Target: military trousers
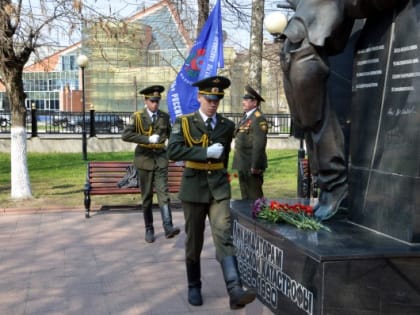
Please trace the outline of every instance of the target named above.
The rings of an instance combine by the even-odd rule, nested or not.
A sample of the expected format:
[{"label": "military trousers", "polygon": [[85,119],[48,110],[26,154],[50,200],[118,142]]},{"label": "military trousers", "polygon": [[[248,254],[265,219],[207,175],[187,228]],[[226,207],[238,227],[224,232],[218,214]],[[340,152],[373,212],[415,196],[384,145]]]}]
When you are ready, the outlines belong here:
[{"label": "military trousers", "polygon": [[230,200],[227,199],[219,201],[213,200],[208,203],[202,203],[182,202],[185,222],[185,231],[186,235],[185,246],[186,261],[199,262],[203,246],[206,218],[208,217],[216,253],[216,259],[220,262],[225,256],[234,256],[234,248],[231,230],[231,226],[232,222],[230,208]]},{"label": "military trousers", "polygon": [[155,166],[154,170],[145,170],[139,169],[138,172],[139,176],[142,199],[142,206],[144,210],[151,209],[153,202],[153,188],[155,188],[159,206],[162,206],[169,203],[168,180],[168,167],[162,168]]},{"label": "military trousers", "polygon": [[241,195],[242,199],[255,200],[263,197],[263,192],[262,188],[263,184],[263,173],[259,174],[251,174],[250,170],[246,171],[238,171],[238,176]]}]

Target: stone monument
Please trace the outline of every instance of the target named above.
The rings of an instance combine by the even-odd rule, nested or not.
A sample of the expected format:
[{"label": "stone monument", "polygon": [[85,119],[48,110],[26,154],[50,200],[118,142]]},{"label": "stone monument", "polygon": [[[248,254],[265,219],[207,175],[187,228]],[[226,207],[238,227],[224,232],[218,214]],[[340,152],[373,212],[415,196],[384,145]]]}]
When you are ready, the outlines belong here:
[{"label": "stone monument", "polygon": [[[341,93],[332,84],[327,86],[333,96],[332,105],[335,109],[339,103],[351,103],[351,110],[342,109],[351,124],[348,145],[348,199],[346,211],[339,211],[323,223],[332,230],[311,232],[301,230],[285,224],[272,224],[251,218],[252,201],[232,201],[231,206],[234,218],[233,236],[238,253],[239,267],[244,283],[257,289],[259,299],[271,309],[274,314],[291,315],[307,314],[316,315],[338,314],[343,315],[365,314],[374,315],[420,315],[420,36],[416,33],[420,23],[420,0],[407,1],[397,1],[395,6],[362,21],[363,27],[356,30],[351,45],[353,65],[350,69],[348,88]],[[342,58],[348,61],[348,50],[344,53],[330,58],[332,68]],[[347,98],[351,93],[351,102],[347,102]],[[307,0],[306,4],[318,1]]]},{"label": "stone monument", "polygon": [[409,1],[404,7],[404,3],[398,8],[368,20],[360,35],[355,54],[351,124],[351,161],[349,170],[350,208],[350,219],[354,222],[410,243],[420,243],[420,36],[414,31],[420,27],[420,1]]}]

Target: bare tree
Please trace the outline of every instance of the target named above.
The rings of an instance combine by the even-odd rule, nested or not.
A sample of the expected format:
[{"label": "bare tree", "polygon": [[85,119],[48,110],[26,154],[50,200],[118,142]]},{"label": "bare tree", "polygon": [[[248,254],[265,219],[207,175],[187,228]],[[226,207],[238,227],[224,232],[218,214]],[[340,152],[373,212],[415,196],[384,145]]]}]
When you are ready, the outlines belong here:
[{"label": "bare tree", "polygon": [[[22,76],[24,67],[32,55],[39,48],[53,44],[51,38],[47,39],[45,35],[50,33],[52,28],[63,29],[63,22],[70,16],[69,12],[78,12],[74,9],[72,0],[50,1],[22,1],[0,0],[0,39],[1,43],[0,56],[0,80],[5,86],[9,101],[12,116],[11,139],[11,198],[16,199],[23,199],[32,197],[27,165],[27,150],[25,120],[25,96]],[[70,31],[75,27],[68,27]]]},{"label": "bare tree", "polygon": [[[80,28],[82,20],[82,0],[0,0],[0,40],[1,44],[0,55],[0,82],[5,86],[11,110],[11,199],[27,199],[32,198],[27,162],[27,138],[25,125],[26,121],[25,95],[23,81],[23,69],[31,58],[35,60],[47,49],[56,48],[63,44],[63,38],[68,38],[67,46],[76,32],[80,36]],[[94,15],[98,14],[95,9],[87,6],[83,10]]]},{"label": "bare tree", "polygon": [[[225,14],[222,15],[224,21],[234,28],[239,27],[249,26],[249,22],[250,16],[246,13],[250,6],[243,2],[238,4],[237,1],[225,0],[221,2],[224,4]],[[210,11],[210,5],[209,0],[197,0],[198,11],[197,28],[197,35],[199,34],[209,15]]]}]

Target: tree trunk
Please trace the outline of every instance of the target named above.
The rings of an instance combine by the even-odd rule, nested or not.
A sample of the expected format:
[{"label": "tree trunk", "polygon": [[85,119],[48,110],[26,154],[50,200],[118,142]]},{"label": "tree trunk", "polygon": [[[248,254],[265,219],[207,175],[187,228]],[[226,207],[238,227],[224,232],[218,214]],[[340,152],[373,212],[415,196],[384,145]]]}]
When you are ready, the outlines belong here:
[{"label": "tree trunk", "polygon": [[11,199],[27,199],[32,198],[31,188],[28,169],[27,160],[27,152],[26,131],[24,127],[21,126],[11,127]]},{"label": "tree trunk", "polygon": [[18,12],[10,1],[1,2],[0,9],[0,37],[2,44],[0,52],[0,73],[1,79],[6,88],[11,111],[11,199],[28,199],[32,197],[27,161],[27,149],[25,121],[26,111],[24,102],[26,97],[22,79],[24,66],[33,50],[33,44],[31,40],[36,36],[31,32],[30,40],[24,44],[21,42],[17,43],[12,40],[22,40],[16,32],[20,30],[19,25],[15,25],[16,21],[21,21],[15,17]]},{"label": "tree trunk", "polygon": [[208,18],[209,14],[209,0],[197,0],[198,9],[198,13],[197,32],[197,37],[199,33],[200,35],[201,30],[205,23]]},{"label": "tree trunk", "polygon": [[7,74],[3,79],[5,83],[8,94],[9,100],[11,107],[12,121],[11,134],[11,199],[27,199],[32,198],[31,188],[28,169],[27,158],[27,137],[25,125],[26,125],[26,109],[24,104],[25,96],[22,79],[22,67],[17,66],[2,70]]},{"label": "tree trunk", "polygon": [[252,0],[252,10],[251,27],[249,56],[249,73],[248,84],[261,93],[262,66],[263,33],[264,7],[264,0]]}]

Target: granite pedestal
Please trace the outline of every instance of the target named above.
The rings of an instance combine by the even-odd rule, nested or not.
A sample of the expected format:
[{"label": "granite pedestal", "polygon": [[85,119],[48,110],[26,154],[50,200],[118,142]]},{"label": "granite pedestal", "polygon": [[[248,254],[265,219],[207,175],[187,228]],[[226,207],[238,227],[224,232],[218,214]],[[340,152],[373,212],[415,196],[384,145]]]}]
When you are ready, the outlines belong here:
[{"label": "granite pedestal", "polygon": [[274,314],[285,315],[356,315],[420,315],[420,245],[411,245],[355,224],[344,218],[325,223],[332,231],[304,231],[287,224],[273,224],[251,218],[252,204],[248,201],[231,201],[231,207],[234,219],[233,235],[241,274],[244,284],[257,289],[258,299],[270,308]]}]

